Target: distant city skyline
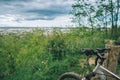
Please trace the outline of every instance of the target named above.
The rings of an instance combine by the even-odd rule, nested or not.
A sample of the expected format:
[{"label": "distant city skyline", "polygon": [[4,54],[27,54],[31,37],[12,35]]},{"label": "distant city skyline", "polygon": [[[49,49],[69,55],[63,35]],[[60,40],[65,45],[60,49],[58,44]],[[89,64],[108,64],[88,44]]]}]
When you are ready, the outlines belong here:
[{"label": "distant city skyline", "polygon": [[0,27],[10,27],[8,26],[13,27],[64,27],[72,25],[74,25],[75,24],[71,22],[72,15],[69,14],[72,8],[73,7],[71,7],[74,2],[74,0],[0,0],[0,6],[1,4],[0,11]]}]

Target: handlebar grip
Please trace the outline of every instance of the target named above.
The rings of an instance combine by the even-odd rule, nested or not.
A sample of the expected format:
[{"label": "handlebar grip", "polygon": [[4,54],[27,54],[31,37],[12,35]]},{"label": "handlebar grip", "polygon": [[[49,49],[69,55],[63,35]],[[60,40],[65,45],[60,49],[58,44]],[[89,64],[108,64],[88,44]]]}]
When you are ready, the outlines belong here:
[{"label": "handlebar grip", "polygon": [[93,55],[95,53],[94,50],[93,50],[89,48],[84,48],[80,51],[83,53],[88,56]]},{"label": "handlebar grip", "polygon": [[80,51],[83,53],[87,53],[85,52],[92,50],[89,48],[84,48]]}]

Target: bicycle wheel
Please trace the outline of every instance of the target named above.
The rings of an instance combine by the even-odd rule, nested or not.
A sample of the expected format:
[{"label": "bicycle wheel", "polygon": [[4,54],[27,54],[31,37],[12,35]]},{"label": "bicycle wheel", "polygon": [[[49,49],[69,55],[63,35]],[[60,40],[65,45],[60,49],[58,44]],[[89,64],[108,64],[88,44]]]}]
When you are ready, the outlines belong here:
[{"label": "bicycle wheel", "polygon": [[81,76],[73,72],[68,72],[63,74],[62,74],[58,80],[81,80],[83,78],[79,77]]}]

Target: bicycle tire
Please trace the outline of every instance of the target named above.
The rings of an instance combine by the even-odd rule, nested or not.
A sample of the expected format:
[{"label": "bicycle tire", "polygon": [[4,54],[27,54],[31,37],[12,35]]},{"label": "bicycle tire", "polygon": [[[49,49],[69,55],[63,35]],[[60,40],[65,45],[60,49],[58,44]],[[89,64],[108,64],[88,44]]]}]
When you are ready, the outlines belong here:
[{"label": "bicycle tire", "polygon": [[68,78],[70,79],[77,80],[81,80],[83,78],[79,77],[81,76],[76,73],[72,72],[67,72],[63,74],[59,77],[59,79],[57,80],[64,80]]}]

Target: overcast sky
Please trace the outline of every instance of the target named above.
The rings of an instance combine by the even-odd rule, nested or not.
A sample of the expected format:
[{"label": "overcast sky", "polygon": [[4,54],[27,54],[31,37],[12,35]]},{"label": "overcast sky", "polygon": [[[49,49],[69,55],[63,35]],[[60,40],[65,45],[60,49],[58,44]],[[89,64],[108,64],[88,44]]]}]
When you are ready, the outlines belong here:
[{"label": "overcast sky", "polygon": [[73,25],[73,23],[71,23],[71,19],[70,19],[72,15],[69,14],[72,8],[71,7],[71,6],[74,2],[74,0],[0,0],[0,27],[3,26],[15,26],[20,27],[18,26],[29,27],[35,27],[39,26],[42,27],[55,27],[53,26],[57,27],[61,26],[62,27],[70,25]]}]

